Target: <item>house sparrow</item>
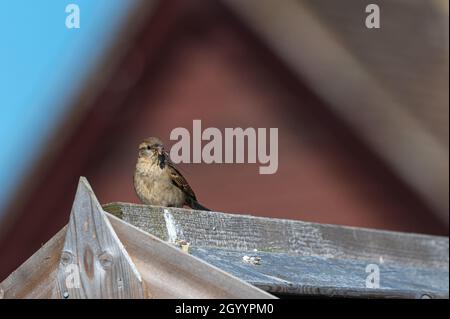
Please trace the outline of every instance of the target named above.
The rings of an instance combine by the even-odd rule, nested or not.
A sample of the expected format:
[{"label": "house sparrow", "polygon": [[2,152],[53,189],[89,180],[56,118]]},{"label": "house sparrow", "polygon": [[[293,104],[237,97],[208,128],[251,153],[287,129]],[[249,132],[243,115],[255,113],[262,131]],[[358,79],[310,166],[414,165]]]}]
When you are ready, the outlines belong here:
[{"label": "house sparrow", "polygon": [[171,207],[182,207],[185,205],[198,210],[209,210],[197,202],[196,196],[186,180],[171,161],[169,155],[165,150],[162,141],[155,137],[151,137],[144,140],[139,146],[138,157],[134,175],[134,187],[138,196],[143,203],[151,205]]}]

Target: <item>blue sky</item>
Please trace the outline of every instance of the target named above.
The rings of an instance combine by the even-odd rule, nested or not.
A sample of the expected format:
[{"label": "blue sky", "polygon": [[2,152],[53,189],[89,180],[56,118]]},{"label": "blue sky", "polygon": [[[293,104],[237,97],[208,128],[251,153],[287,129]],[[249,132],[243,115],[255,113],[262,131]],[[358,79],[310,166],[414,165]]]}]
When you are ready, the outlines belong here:
[{"label": "blue sky", "polygon": [[[77,92],[91,68],[95,64],[117,32],[116,31],[134,0],[75,0],[71,1],[55,0],[0,0],[0,140],[1,144],[0,159],[0,218],[9,198],[20,180],[36,158],[43,143],[55,127],[56,122],[68,107],[67,101]],[[68,14],[65,10],[66,6],[72,3],[80,7],[80,29],[66,29],[65,21]]]}]

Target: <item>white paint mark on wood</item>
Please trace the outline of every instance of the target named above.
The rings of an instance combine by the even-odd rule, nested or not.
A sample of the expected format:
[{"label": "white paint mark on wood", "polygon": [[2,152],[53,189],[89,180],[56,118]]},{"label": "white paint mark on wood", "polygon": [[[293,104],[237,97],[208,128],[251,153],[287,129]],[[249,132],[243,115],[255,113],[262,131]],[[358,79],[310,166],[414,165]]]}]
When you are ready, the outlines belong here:
[{"label": "white paint mark on wood", "polygon": [[154,236],[139,229],[109,214],[108,217],[118,235],[124,243],[137,266],[147,287],[151,289],[151,298],[216,298],[227,299],[246,298],[265,299],[275,297],[220,269],[180,250],[173,245],[163,241]]},{"label": "white paint mark on wood", "polygon": [[167,230],[168,238],[168,242],[172,243],[176,243],[179,238],[179,234],[182,238],[182,229],[179,227],[177,225],[174,218],[168,209],[164,209],[164,218]]}]

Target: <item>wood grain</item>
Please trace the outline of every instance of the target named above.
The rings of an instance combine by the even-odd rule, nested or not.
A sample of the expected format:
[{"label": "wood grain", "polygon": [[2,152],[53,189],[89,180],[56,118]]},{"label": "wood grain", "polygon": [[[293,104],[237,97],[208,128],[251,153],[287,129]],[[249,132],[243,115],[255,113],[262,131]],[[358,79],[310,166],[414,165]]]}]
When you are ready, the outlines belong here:
[{"label": "wood grain", "polygon": [[[217,267],[273,294],[288,295],[305,295],[351,297],[360,298],[411,298],[418,299],[427,296],[434,298],[448,298],[448,271],[444,269],[433,269],[386,263],[378,264],[380,276],[380,287],[376,289],[366,287],[366,279],[368,275],[366,271],[367,262],[358,260],[340,259],[334,259],[310,256],[300,256],[291,254],[247,251],[239,251],[206,247],[190,247],[191,254]],[[260,260],[257,266],[243,261],[243,256],[258,256]]]},{"label": "wood grain", "polygon": [[142,279],[131,259],[111,226],[86,179],[82,177],[79,183],[72,210],[57,275],[58,297],[75,299],[84,298],[141,298],[145,297]]},{"label": "wood grain", "polygon": [[[424,295],[439,298],[448,298],[448,287],[449,239],[444,237],[395,232],[276,219],[174,208],[169,208],[123,203],[104,204],[104,209],[127,222],[166,241],[175,242],[182,240],[190,244],[190,251],[193,255],[265,290],[274,293],[306,295],[419,298]],[[382,285],[376,289],[365,289],[365,267],[371,263],[379,266]],[[252,268],[242,261],[243,256],[252,256],[253,253],[262,258],[261,265],[256,265]]]},{"label": "wood grain", "polygon": [[312,223],[293,220],[267,218],[244,215],[228,214],[215,212],[197,211],[188,209],[172,208],[122,203],[104,205],[104,209],[143,230],[153,234],[164,240],[168,240],[167,224],[163,214],[169,210],[179,239],[188,241],[195,246],[225,248],[241,250],[251,250],[256,249],[260,251],[293,253],[305,256],[319,256],[329,258],[345,258],[362,260],[370,262],[379,262],[381,258],[386,263],[393,262],[430,267],[447,268],[449,240],[445,237],[377,230],[343,226]]},{"label": "wood grain", "polygon": [[64,228],[6,279],[0,286],[0,298],[62,298],[67,299],[94,298],[276,298],[270,294],[207,263],[191,255],[187,254],[172,244],[167,243],[103,211],[86,179],[80,178],[68,226]]},{"label": "wood grain", "polygon": [[[35,254],[0,284],[0,298],[274,298],[264,290],[280,295],[397,298],[448,298],[449,283],[448,259],[448,238],[443,237],[401,233],[249,216],[121,203],[108,204],[103,207],[116,216],[104,212],[86,180],[81,177],[75,198],[69,223]],[[368,264],[374,264],[379,268],[380,286],[372,288],[366,286]],[[74,265],[79,269],[79,286],[75,281],[68,281],[68,269]],[[249,257],[257,257],[258,263],[248,262]],[[184,244],[185,251],[177,248],[181,240]]]},{"label": "wood grain", "polygon": [[58,266],[60,261],[61,252],[63,247],[66,233],[66,227],[64,227],[16,270],[7,277],[0,285],[0,297],[7,299],[35,299],[50,298],[53,296]]},{"label": "wood grain", "polygon": [[152,298],[246,298],[274,298],[273,296],[225,272],[218,267],[213,266],[200,259],[186,253],[172,245],[165,242],[113,216],[108,214],[109,219],[120,239],[126,247],[148,288]]}]

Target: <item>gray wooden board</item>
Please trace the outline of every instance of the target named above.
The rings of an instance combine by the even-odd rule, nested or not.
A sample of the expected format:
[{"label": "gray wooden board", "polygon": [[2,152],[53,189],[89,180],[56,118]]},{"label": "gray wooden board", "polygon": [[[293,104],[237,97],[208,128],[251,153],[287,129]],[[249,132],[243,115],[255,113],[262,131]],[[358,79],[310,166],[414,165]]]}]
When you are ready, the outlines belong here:
[{"label": "gray wooden board", "polygon": [[64,245],[64,240],[66,235],[67,227],[65,226],[17,269],[8,276],[4,281],[0,283],[0,299],[39,299],[56,297],[57,293],[55,287],[56,277],[62,249]]},{"label": "gray wooden board", "polygon": [[[366,271],[367,262],[355,260],[332,259],[320,257],[304,256],[282,253],[274,253],[247,251],[236,251],[214,248],[192,247],[191,254],[244,280],[256,286],[275,294],[301,294],[310,295],[341,296],[407,298],[420,298],[424,297],[441,298],[448,298],[448,271],[442,270],[431,270],[427,268],[421,268],[391,264],[392,265],[378,264],[380,277],[380,288],[366,288],[366,279],[368,275]],[[255,265],[244,261],[243,256],[257,256],[261,258],[260,263]]]},{"label": "gray wooden board", "polygon": [[[125,203],[114,203],[103,206],[105,210],[143,230],[169,242],[184,240],[189,243],[193,254],[214,265],[271,292],[288,293],[303,295],[377,296],[384,297],[420,297],[425,294],[431,297],[448,297],[449,239],[445,237],[405,233],[278,219],[184,209],[158,207]],[[379,265],[381,285],[379,289],[365,288],[365,280],[368,275],[364,269],[369,264]],[[252,255],[253,249],[257,250],[256,256],[264,255],[262,265],[253,265],[264,272],[248,272],[249,267],[241,262],[244,255]],[[279,281],[276,277],[287,281]]]},{"label": "gray wooden board", "polygon": [[123,243],[137,267],[146,285],[149,298],[203,298],[240,299],[271,299],[275,297],[266,292],[200,259],[188,254],[165,242],[155,236],[141,230],[109,214],[106,214],[118,236]]}]

